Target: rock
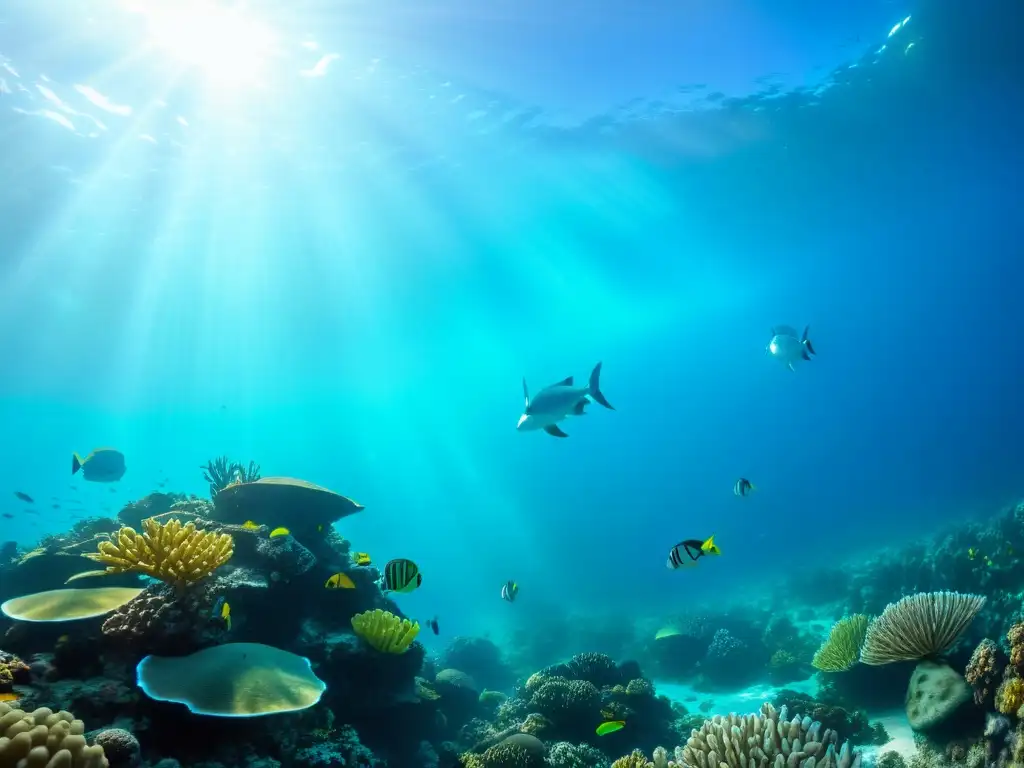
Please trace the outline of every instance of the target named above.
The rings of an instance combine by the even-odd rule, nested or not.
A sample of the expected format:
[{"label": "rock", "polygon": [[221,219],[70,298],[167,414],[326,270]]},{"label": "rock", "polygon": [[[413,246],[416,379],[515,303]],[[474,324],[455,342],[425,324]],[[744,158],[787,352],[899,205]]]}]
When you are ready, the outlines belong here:
[{"label": "rock", "polygon": [[133,734],[126,730],[119,728],[111,728],[98,732],[94,738],[93,743],[103,747],[104,753],[110,764],[111,768],[134,768],[138,765],[141,753],[140,744]]},{"label": "rock", "polygon": [[929,661],[922,661],[914,670],[908,688],[906,700],[906,713],[911,727],[916,731],[928,730],[944,722],[965,703],[973,698],[973,693],[963,676],[947,665]]},{"label": "rock", "polygon": [[272,527],[285,526],[301,537],[302,532],[327,530],[333,522],[362,510],[363,505],[332,491],[302,480],[282,477],[265,477],[254,482],[233,484],[219,491],[214,499],[216,518],[220,521],[239,524],[251,519]]}]

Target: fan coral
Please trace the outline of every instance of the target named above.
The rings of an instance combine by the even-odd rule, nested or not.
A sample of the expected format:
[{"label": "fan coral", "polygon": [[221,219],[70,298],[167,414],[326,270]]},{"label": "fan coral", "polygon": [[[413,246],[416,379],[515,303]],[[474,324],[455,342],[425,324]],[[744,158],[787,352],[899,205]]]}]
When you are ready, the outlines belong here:
[{"label": "fan coral", "polygon": [[0,702],[0,766],[60,766],[70,768],[105,768],[109,765],[101,746],[86,746],[84,723],[65,711],[55,713],[47,708],[37,709],[29,714]]},{"label": "fan coral", "polygon": [[139,534],[132,527],[122,527],[111,541],[100,542],[97,553],[91,553],[86,556],[104,565],[108,574],[132,572],[141,573],[179,587],[195,583],[205,578],[230,559],[233,553],[234,542],[230,535],[197,530],[193,521],[183,525],[176,517],[163,524],[150,517],[142,521],[143,533]]},{"label": "fan coral", "polygon": [[787,709],[776,710],[769,704],[764,704],[760,715],[738,716],[734,714],[705,721],[700,730],[694,730],[683,751],[683,765],[692,768],[746,768],[750,766],[780,768],[810,768],[815,765],[827,768],[860,768],[860,754],[852,751],[846,742],[836,754],[837,734],[829,729],[821,734],[821,724],[799,716],[787,721]]},{"label": "fan coral", "polygon": [[916,594],[887,605],[880,616],[873,620],[868,627],[860,657],[863,664],[880,665],[903,660],[915,660],[940,654],[955,642],[985,604],[985,596],[969,595],[949,591]]},{"label": "fan coral", "polygon": [[868,616],[861,614],[856,614],[839,620],[832,627],[828,637],[814,655],[812,665],[819,670],[835,672],[848,670],[858,660],[868,627]]},{"label": "fan coral", "polygon": [[999,649],[995,642],[986,638],[975,648],[965,672],[965,678],[974,690],[974,699],[976,704],[982,705],[991,698],[994,683],[999,674]]},{"label": "fan coral", "polygon": [[419,624],[399,617],[387,611],[377,609],[352,616],[351,623],[355,633],[377,651],[396,654],[404,653],[412,644],[419,632]]},{"label": "fan coral", "polygon": [[997,710],[1001,713],[1011,715],[1016,713],[1024,703],[1024,681],[1020,678],[1015,677],[1006,680],[1001,684],[997,690],[995,698],[995,705]]}]

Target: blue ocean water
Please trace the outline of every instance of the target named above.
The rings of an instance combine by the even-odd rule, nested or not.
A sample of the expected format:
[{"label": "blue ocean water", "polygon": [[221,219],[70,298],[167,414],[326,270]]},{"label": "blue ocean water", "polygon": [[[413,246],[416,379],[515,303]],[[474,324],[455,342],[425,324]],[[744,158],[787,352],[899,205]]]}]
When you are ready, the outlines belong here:
[{"label": "blue ocean water", "polygon": [[[444,635],[543,631],[548,617],[582,613],[624,622],[692,611],[705,602],[759,591],[814,565],[875,551],[1017,500],[1022,479],[1020,194],[1022,82],[1014,35],[1021,13],[1013,2],[866,2],[835,9],[800,2],[604,3],[253,3],[216,17],[187,15],[193,5],[39,2],[0,8],[0,487],[2,538],[25,546],[87,514],[108,514],[157,488],[206,495],[200,464],[219,454],[260,462],[264,474],[301,477],[358,499],[367,510],[338,524],[341,534],[378,559],[413,557],[424,573],[424,587],[401,603],[410,616],[439,616]],[[516,432],[524,375],[533,391],[572,374],[581,382],[601,360],[603,390],[616,409],[566,421],[567,440]],[[129,472],[117,486],[95,486],[70,477],[71,456],[107,444],[125,452]],[[818,357],[792,373],[764,353],[772,325],[809,326]],[[684,573],[664,568],[672,544],[715,534],[723,556]],[[498,599],[508,578],[522,587],[514,607]],[[758,485],[749,499],[731,493],[740,475]],[[36,515],[12,492],[34,496]]]}]

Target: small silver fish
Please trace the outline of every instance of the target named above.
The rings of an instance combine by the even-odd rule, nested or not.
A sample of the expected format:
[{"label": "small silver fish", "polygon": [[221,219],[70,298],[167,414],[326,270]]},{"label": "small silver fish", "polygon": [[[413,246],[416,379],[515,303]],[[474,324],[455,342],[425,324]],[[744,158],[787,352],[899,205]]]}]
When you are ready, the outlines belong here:
[{"label": "small silver fish", "polygon": [[806,326],[802,336],[798,336],[798,332],[794,328],[784,325],[779,325],[772,328],[772,337],[766,349],[767,353],[784,364],[791,370],[795,371],[794,364],[801,361],[810,361],[816,354],[808,335],[810,326]]}]

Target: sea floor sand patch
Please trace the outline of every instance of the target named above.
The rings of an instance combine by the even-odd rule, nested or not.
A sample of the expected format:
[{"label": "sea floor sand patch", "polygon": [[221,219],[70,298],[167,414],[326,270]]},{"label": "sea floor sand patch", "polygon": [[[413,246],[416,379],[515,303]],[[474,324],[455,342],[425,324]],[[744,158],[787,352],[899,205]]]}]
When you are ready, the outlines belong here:
[{"label": "sea floor sand patch", "polygon": [[683,705],[692,713],[701,712],[700,705],[705,702],[711,702],[711,706],[705,711],[707,715],[732,713],[747,714],[758,712],[762,704],[775,698],[783,688],[813,696],[817,695],[819,688],[817,679],[813,677],[806,680],[788,683],[783,686],[756,685],[737,691],[699,691],[685,684],[654,681],[657,693]]},{"label": "sea floor sand patch", "polygon": [[890,737],[890,741],[886,744],[876,748],[878,755],[890,751],[895,751],[908,761],[917,754],[917,747],[914,740],[913,733],[905,713],[901,710],[889,710],[883,712],[873,713],[869,712],[869,720],[873,722],[877,721],[882,723]]}]

